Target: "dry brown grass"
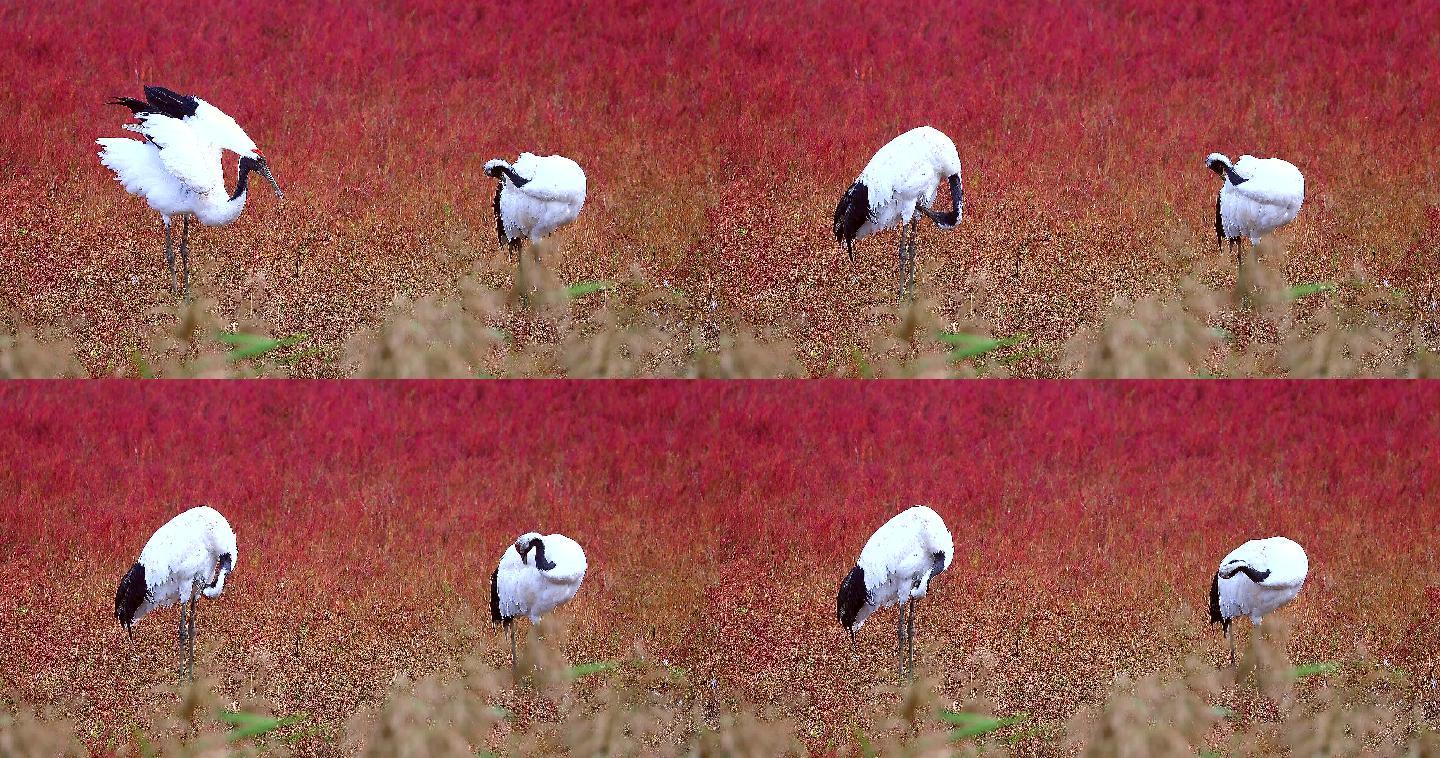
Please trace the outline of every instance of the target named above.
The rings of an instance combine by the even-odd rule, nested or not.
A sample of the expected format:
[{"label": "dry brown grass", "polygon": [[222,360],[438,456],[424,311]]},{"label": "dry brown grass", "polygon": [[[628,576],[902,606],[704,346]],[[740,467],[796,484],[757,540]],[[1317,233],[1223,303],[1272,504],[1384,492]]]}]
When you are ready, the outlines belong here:
[{"label": "dry brown grass", "polygon": [[[1096,326],[1075,332],[1057,354],[1023,334],[983,351],[985,341],[997,338],[978,303],[918,301],[897,306],[875,306],[869,322],[878,325],[870,335],[853,335],[858,343],[846,365],[814,366],[813,355],[782,335],[803,332],[804,326],[777,323],[762,331],[727,312],[694,307],[685,293],[647,281],[637,269],[626,282],[586,282],[568,288],[530,255],[517,269],[499,264],[461,279],[452,293],[393,301],[377,328],[352,333],[342,350],[305,335],[277,335],[255,308],[245,303],[226,309],[204,296],[170,310],[156,305],[149,320],[156,326],[125,366],[112,367],[117,375],[193,376],[512,377],[777,377],[821,375],[907,377],[1063,375],[1085,377],[1440,377],[1440,326],[1411,304],[1415,296],[1374,281],[1357,268],[1348,280],[1308,292],[1284,279],[1283,249],[1267,241],[1247,260],[1244,275],[1233,289],[1213,289],[1200,283],[1200,275],[1185,278],[1173,292],[1148,294],[1134,301],[1119,296]],[[75,345],[9,322],[0,336],[0,376],[85,376]],[[289,338],[291,342],[245,356],[237,355],[236,333]],[[976,356],[959,351],[980,344]]]},{"label": "dry brown grass", "polygon": [[[356,709],[340,735],[307,744],[304,720],[272,721],[269,728],[245,736],[227,712],[279,718],[262,702],[226,703],[214,694],[217,682],[204,680],[176,689],[155,689],[156,715],[147,729],[137,729],[118,753],[148,755],[288,754],[299,744],[308,752],[396,756],[482,755],[773,756],[808,754],[795,724],[749,706],[635,650],[631,659],[596,672],[572,666],[555,647],[543,640],[524,644],[518,672],[492,669],[477,655],[415,681],[400,677],[379,707]],[[1191,658],[1180,670],[1158,672],[1135,680],[1120,675],[1101,704],[1077,710],[1061,729],[1044,729],[1020,715],[1003,724],[992,720],[968,733],[955,714],[995,715],[994,707],[986,698],[985,654],[974,655],[947,675],[966,679],[943,687],[937,680],[921,679],[903,687],[877,686],[870,696],[874,712],[854,714],[846,741],[827,743],[820,754],[907,756],[1005,756],[1013,752],[1099,756],[1323,755],[1434,756],[1440,749],[1440,731],[1414,700],[1405,675],[1371,661],[1353,661],[1321,675],[1303,674],[1267,636],[1259,634],[1237,668],[1216,670]],[[17,757],[83,754],[81,743],[68,721],[51,721],[24,706],[9,702],[0,715],[0,754]]]}]

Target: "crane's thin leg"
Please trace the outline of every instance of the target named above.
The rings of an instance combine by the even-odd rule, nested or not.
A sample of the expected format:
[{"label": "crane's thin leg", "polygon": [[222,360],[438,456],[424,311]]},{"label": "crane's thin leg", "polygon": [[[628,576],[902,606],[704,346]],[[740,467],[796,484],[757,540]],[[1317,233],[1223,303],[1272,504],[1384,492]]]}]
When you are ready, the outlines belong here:
[{"label": "crane's thin leg", "polygon": [[189,601],[190,609],[188,625],[188,661],[187,665],[191,681],[194,681],[194,655],[195,621],[199,591],[198,587],[192,586],[191,596]]},{"label": "crane's thin leg", "polygon": [[512,672],[518,668],[515,631],[514,623],[513,622],[507,626],[509,626],[509,633],[512,650]]},{"label": "crane's thin leg", "polygon": [[903,604],[898,607],[897,624],[897,681],[902,685],[904,680],[904,632],[905,608]]},{"label": "crane's thin leg", "polygon": [[907,236],[914,229],[911,225],[902,223],[900,230],[900,237],[898,253],[899,258],[897,275],[899,280],[897,291],[897,300],[903,299],[905,292],[905,285],[911,248],[907,243]]},{"label": "crane's thin leg", "polygon": [[1236,659],[1235,646],[1233,637],[1233,633],[1228,622],[1225,626],[1225,632],[1230,648],[1231,667],[1235,669],[1236,663]]},{"label": "crane's thin leg", "polygon": [[907,666],[912,680],[914,677],[914,621],[916,609],[916,601],[911,598],[909,617],[907,625],[908,662]]},{"label": "crane's thin leg", "polygon": [[169,221],[167,216],[163,222],[165,234],[165,252],[168,270],[170,276],[169,287],[172,296],[176,294],[177,288],[175,258]]},{"label": "crane's thin leg", "polygon": [[182,294],[188,298],[188,224],[189,214],[183,214],[182,238],[180,248],[180,253],[182,260],[183,269]]},{"label": "crane's thin leg", "polygon": [[183,601],[180,605],[180,611],[178,641],[179,662],[178,673],[179,680],[183,683],[185,676],[185,652],[187,633],[187,618],[186,620],[187,606]]},{"label": "crane's thin leg", "polygon": [[912,219],[911,225],[910,248],[908,258],[908,278],[905,286],[907,293],[912,291],[915,280],[915,262],[918,245],[918,216]]}]

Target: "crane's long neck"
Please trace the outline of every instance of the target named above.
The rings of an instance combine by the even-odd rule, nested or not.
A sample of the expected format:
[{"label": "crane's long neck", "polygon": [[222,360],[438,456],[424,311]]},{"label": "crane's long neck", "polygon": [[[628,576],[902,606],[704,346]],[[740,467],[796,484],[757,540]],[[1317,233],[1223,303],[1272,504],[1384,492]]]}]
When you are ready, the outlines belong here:
[{"label": "crane's long neck", "polygon": [[545,546],[542,540],[537,539],[533,542],[535,557],[535,564],[537,568],[543,571],[549,571],[556,568],[556,564],[552,561],[547,560],[545,556]]},{"label": "crane's long neck", "polygon": [[487,163],[486,172],[491,176],[498,179],[506,177],[517,187],[522,187],[530,181],[517,173],[509,163],[497,159]]},{"label": "crane's long neck", "polygon": [[954,228],[960,221],[963,211],[963,189],[961,185],[961,177],[958,172],[947,177],[951,196],[951,211],[936,213],[927,209],[923,209],[926,215],[939,226],[946,229]]},{"label": "crane's long neck", "polygon": [[1270,570],[1260,571],[1248,565],[1242,565],[1231,567],[1224,569],[1219,573],[1221,577],[1227,579],[1233,578],[1238,573],[1243,573],[1253,582],[1258,584],[1264,582],[1272,573]]},{"label": "crane's long neck", "polygon": [[197,218],[207,225],[224,225],[234,221],[243,211],[248,197],[249,175],[254,168],[250,166],[242,159],[235,188],[232,194],[227,199],[217,191],[205,196],[206,201],[196,211]]},{"label": "crane's long neck", "polygon": [[215,578],[210,585],[201,591],[207,598],[214,598],[220,595],[223,591],[225,581],[228,575],[233,568],[233,563],[232,556],[227,553],[220,557],[217,568]]},{"label": "crane's long neck", "polygon": [[237,183],[234,190],[229,199],[232,202],[239,201],[243,207],[244,199],[248,190],[248,176],[253,169],[242,160],[238,173]]}]

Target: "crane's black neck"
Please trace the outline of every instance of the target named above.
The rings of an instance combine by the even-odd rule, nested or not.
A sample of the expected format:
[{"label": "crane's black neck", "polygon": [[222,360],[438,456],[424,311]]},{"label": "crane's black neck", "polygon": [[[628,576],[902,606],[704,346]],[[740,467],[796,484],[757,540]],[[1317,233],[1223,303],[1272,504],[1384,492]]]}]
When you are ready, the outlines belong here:
[{"label": "crane's black neck", "polygon": [[1211,161],[1208,165],[1211,170],[1225,178],[1233,185],[1238,185],[1247,181],[1247,179],[1239,175],[1234,169],[1233,165],[1225,161],[1217,159]]},{"label": "crane's black neck", "polygon": [[1227,579],[1234,577],[1238,573],[1243,573],[1253,582],[1258,584],[1268,579],[1272,572],[1268,570],[1261,572],[1247,565],[1243,565],[1238,567],[1221,572],[1222,576]]},{"label": "crane's black neck", "polygon": [[951,211],[940,213],[931,212],[927,209],[922,209],[930,219],[943,228],[952,228],[958,224],[962,213],[963,203],[963,190],[961,186],[959,174],[954,174],[948,177],[948,183],[951,195]]},{"label": "crane's black neck", "polygon": [[542,540],[538,537],[532,539],[530,544],[534,551],[535,555],[535,564],[537,568],[543,571],[553,570],[557,565],[552,561],[547,560],[545,556],[545,546]]},{"label": "crane's black neck", "polygon": [[497,178],[502,175],[508,177],[515,187],[522,187],[531,180],[525,178],[520,175],[509,165],[501,165],[494,168],[491,175]]},{"label": "crane's black neck", "polygon": [[206,585],[206,589],[211,589],[217,586],[223,574],[233,570],[233,559],[231,553],[225,553],[220,556],[210,583]]},{"label": "crane's black neck", "polygon": [[233,201],[244,195],[248,189],[248,176],[250,172],[259,170],[259,162],[247,156],[240,159],[237,183],[234,191],[230,198]]}]

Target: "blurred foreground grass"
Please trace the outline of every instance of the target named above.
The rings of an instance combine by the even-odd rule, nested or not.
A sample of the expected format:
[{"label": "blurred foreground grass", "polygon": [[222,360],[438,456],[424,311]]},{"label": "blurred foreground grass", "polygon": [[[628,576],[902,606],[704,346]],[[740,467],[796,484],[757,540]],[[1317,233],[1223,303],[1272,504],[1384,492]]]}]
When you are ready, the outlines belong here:
[{"label": "blurred foreground grass", "polygon": [[[0,700],[0,754],[14,757],[72,755],[98,750],[126,755],[342,753],[374,755],[553,755],[770,756],[811,754],[854,755],[1007,755],[1017,752],[1118,756],[1207,755],[1334,755],[1427,756],[1440,754],[1440,734],[1423,704],[1408,701],[1415,691],[1407,673],[1368,661],[1291,665],[1280,646],[1257,634],[1237,669],[1213,669],[1192,658],[1178,670],[1115,680],[1102,704],[1076,712],[1062,728],[1033,725],[1028,714],[998,715],[982,696],[984,667],[961,665],[944,676],[969,678],[961,700],[942,703],[935,679],[922,679],[901,687],[874,687],[872,713],[834,714],[849,723],[849,741],[808,746],[794,724],[741,703],[637,651],[630,660],[571,664],[543,640],[525,643],[518,672],[491,669],[474,656],[451,670],[414,681],[398,679],[378,707],[358,709],[340,731],[320,729],[307,714],[274,715],[264,703],[226,704],[214,693],[215,681],[204,680],[174,689],[158,688],[150,694],[159,705],[153,724],[134,727],[129,744],[86,745],[66,721],[54,721],[23,704]],[[1217,703],[1238,691],[1256,705],[1254,713],[1242,713]]]},{"label": "blurred foreground grass", "polygon": [[785,377],[823,375],[862,377],[1076,376],[1081,377],[1440,377],[1440,313],[1421,296],[1372,281],[1358,269],[1344,282],[1291,283],[1263,260],[1284,255],[1261,244],[1262,257],[1248,259],[1234,290],[1216,291],[1187,278],[1170,292],[1114,302],[1098,328],[1077,332],[1064,345],[1040,344],[1027,334],[997,335],[982,320],[942,323],[932,302],[924,299],[875,309],[868,320],[875,328],[846,365],[810,366],[795,344],[773,336],[781,330],[743,323],[723,311],[698,318],[682,292],[634,274],[630,282],[592,281],[563,284],[530,257],[507,277],[509,290],[487,287],[478,275],[461,279],[452,295],[393,302],[377,330],[352,334],[345,345],[321,344],[307,334],[276,334],[247,308],[225,315],[205,296],[150,315],[157,328],[127,363],[89,372],[71,344],[0,317],[0,377],[66,377],[91,375],[157,377],[346,376],[365,378],[430,377]]}]

